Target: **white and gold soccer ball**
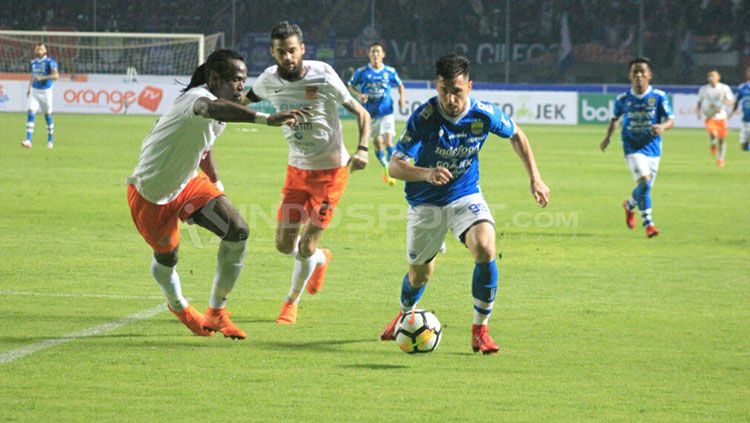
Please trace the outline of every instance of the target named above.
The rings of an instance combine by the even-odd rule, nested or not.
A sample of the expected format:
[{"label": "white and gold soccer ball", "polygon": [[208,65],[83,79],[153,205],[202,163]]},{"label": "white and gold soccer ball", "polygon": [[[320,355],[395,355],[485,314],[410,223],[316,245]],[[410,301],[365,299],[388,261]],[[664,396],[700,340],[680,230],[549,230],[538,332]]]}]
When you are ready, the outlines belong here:
[{"label": "white and gold soccer ball", "polygon": [[410,354],[421,353],[428,353],[434,351],[440,343],[442,331],[441,324],[435,314],[429,311],[423,310],[414,310],[404,314],[396,325],[395,336],[396,343],[402,351]]}]

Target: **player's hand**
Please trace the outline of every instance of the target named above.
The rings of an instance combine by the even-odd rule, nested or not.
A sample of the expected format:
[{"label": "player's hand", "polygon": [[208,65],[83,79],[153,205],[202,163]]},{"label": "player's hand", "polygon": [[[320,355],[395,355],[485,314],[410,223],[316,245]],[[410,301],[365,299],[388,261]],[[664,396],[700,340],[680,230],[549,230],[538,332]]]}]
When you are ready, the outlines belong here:
[{"label": "player's hand", "polygon": [[267,117],[267,124],[271,126],[279,126],[286,125],[291,126],[305,121],[311,114],[308,107],[301,109],[292,109],[272,114]]},{"label": "player's hand", "polygon": [[447,168],[443,167],[434,167],[436,168],[431,168],[426,181],[431,184],[438,186],[444,185],[449,182],[453,177],[451,172]]},{"label": "player's hand", "polygon": [[223,192],[225,191],[223,183],[222,184],[221,180],[216,180],[218,181],[214,182],[215,187],[220,191]]},{"label": "player's hand", "polygon": [[653,124],[650,129],[651,129],[651,134],[655,136],[658,135],[660,135],[663,131],[663,126],[660,124]]},{"label": "player's hand", "polygon": [[534,197],[535,201],[543,207],[547,205],[549,200],[550,192],[549,188],[546,186],[542,180],[536,180],[531,182],[531,192]]},{"label": "player's hand", "polygon": [[610,143],[610,139],[609,138],[605,138],[600,144],[600,148],[603,153],[604,151],[605,153],[606,149]]},{"label": "player's hand", "polygon": [[368,163],[368,154],[366,151],[358,150],[353,154],[352,154],[347,165],[351,167],[351,171],[352,173],[358,170],[364,169]]}]

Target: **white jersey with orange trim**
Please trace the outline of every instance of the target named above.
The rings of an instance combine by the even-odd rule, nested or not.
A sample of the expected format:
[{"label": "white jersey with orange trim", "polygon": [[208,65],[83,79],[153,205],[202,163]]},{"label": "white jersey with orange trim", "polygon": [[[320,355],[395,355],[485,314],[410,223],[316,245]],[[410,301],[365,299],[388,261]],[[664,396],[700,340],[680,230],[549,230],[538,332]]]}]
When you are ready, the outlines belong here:
[{"label": "white jersey with orange trim", "polygon": [[159,118],[150,132],[143,141],[138,164],[127,182],[133,184],[142,197],[152,203],[161,205],[166,204],[175,199],[191,179],[197,175],[197,169],[201,160],[210,149],[225,127],[225,123],[194,114],[193,108],[195,101],[200,98],[217,99],[204,85],[191,89],[180,95],[164,114]]},{"label": "white jersey with orange trim", "polygon": [[706,115],[707,119],[727,119],[728,116],[724,106],[734,101],[734,96],[731,89],[728,85],[722,83],[718,83],[714,88],[711,84],[707,84],[701,87],[699,91],[699,101],[701,105],[701,111]]},{"label": "white jersey with orange trim", "polygon": [[349,155],[343,143],[343,133],[338,110],[338,105],[353,99],[343,82],[330,65],[319,61],[303,60],[304,76],[298,81],[288,81],[280,77],[277,72],[278,66],[274,65],[266,69],[256,80],[252,90],[258,97],[270,100],[277,112],[298,108],[309,107],[311,116],[292,127],[283,126],[284,134],[289,145],[288,165],[307,170],[320,170],[338,168],[346,165],[349,159]]}]

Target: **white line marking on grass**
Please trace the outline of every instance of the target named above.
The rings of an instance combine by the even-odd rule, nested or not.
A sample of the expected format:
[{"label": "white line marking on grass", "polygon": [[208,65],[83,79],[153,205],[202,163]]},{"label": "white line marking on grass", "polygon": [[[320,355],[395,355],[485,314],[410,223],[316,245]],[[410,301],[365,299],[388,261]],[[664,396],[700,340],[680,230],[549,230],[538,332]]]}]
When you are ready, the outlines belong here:
[{"label": "white line marking on grass", "polygon": [[155,299],[158,300],[164,298],[161,296],[143,296],[131,295],[109,294],[78,293],[42,293],[26,291],[20,291],[0,290],[0,295],[34,296],[45,297],[60,297],[83,298],[97,298],[120,299],[138,299],[151,300]]},{"label": "white line marking on grass", "polygon": [[59,338],[42,340],[11,351],[0,353],[0,364],[6,364],[32,354],[57,345],[83,338],[95,336],[104,333],[123,327],[132,323],[148,319],[166,310],[166,304],[159,304],[159,305],[133,314],[116,321],[85,329],[65,335]]}]

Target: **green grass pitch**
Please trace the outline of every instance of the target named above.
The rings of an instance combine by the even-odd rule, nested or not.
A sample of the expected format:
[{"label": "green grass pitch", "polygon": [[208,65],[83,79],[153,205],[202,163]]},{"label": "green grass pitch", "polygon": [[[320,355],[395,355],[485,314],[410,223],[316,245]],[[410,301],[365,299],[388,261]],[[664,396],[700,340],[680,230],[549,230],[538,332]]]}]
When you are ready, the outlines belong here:
[{"label": "green grass pitch", "polygon": [[[750,413],[750,155],[739,151],[736,131],[731,134],[726,168],[717,169],[702,130],[668,130],[660,173],[653,190],[654,218],[663,234],[648,240],[640,227],[632,231],[625,228],[621,204],[634,186],[617,143],[604,155],[598,149],[605,127],[526,126],[544,179],[553,192],[546,210],[534,204],[522,166],[507,142],[491,136],[481,154],[481,185],[497,221],[500,288],[490,328],[502,351],[493,357],[470,352],[472,259],[466,250],[451,237],[420,306],[435,311],[445,327],[442,343],[434,354],[410,356],[376,337],[396,311],[402,276],[406,269],[403,186],[387,187],[373,156],[368,169],[352,175],[334,224],[321,243],[335,251],[324,290],[316,296],[303,295],[299,324],[287,328],[273,323],[289,284],[292,260],[273,249],[275,210],[285,170],[287,146],[278,128],[230,124],[215,146],[218,168],[230,199],[241,209],[252,230],[245,269],[228,303],[236,322],[250,334],[246,341],[194,337],[166,310],[138,322],[121,320],[163,303],[149,272],[150,251],[133,226],[127,205],[124,181],[135,166],[142,138],[154,123],[154,117],[56,115],[56,149],[46,150],[44,122],[38,124],[33,150],[22,150],[25,115],[5,113],[0,114],[2,214],[0,218],[0,356],[119,321],[122,326],[95,336],[74,338],[0,365],[0,421],[352,421],[490,421],[748,421]],[[186,295],[199,310],[205,309],[215,264],[216,242],[208,232],[183,225],[179,270]],[[344,124],[348,146],[356,139],[356,126],[351,120]]]}]

